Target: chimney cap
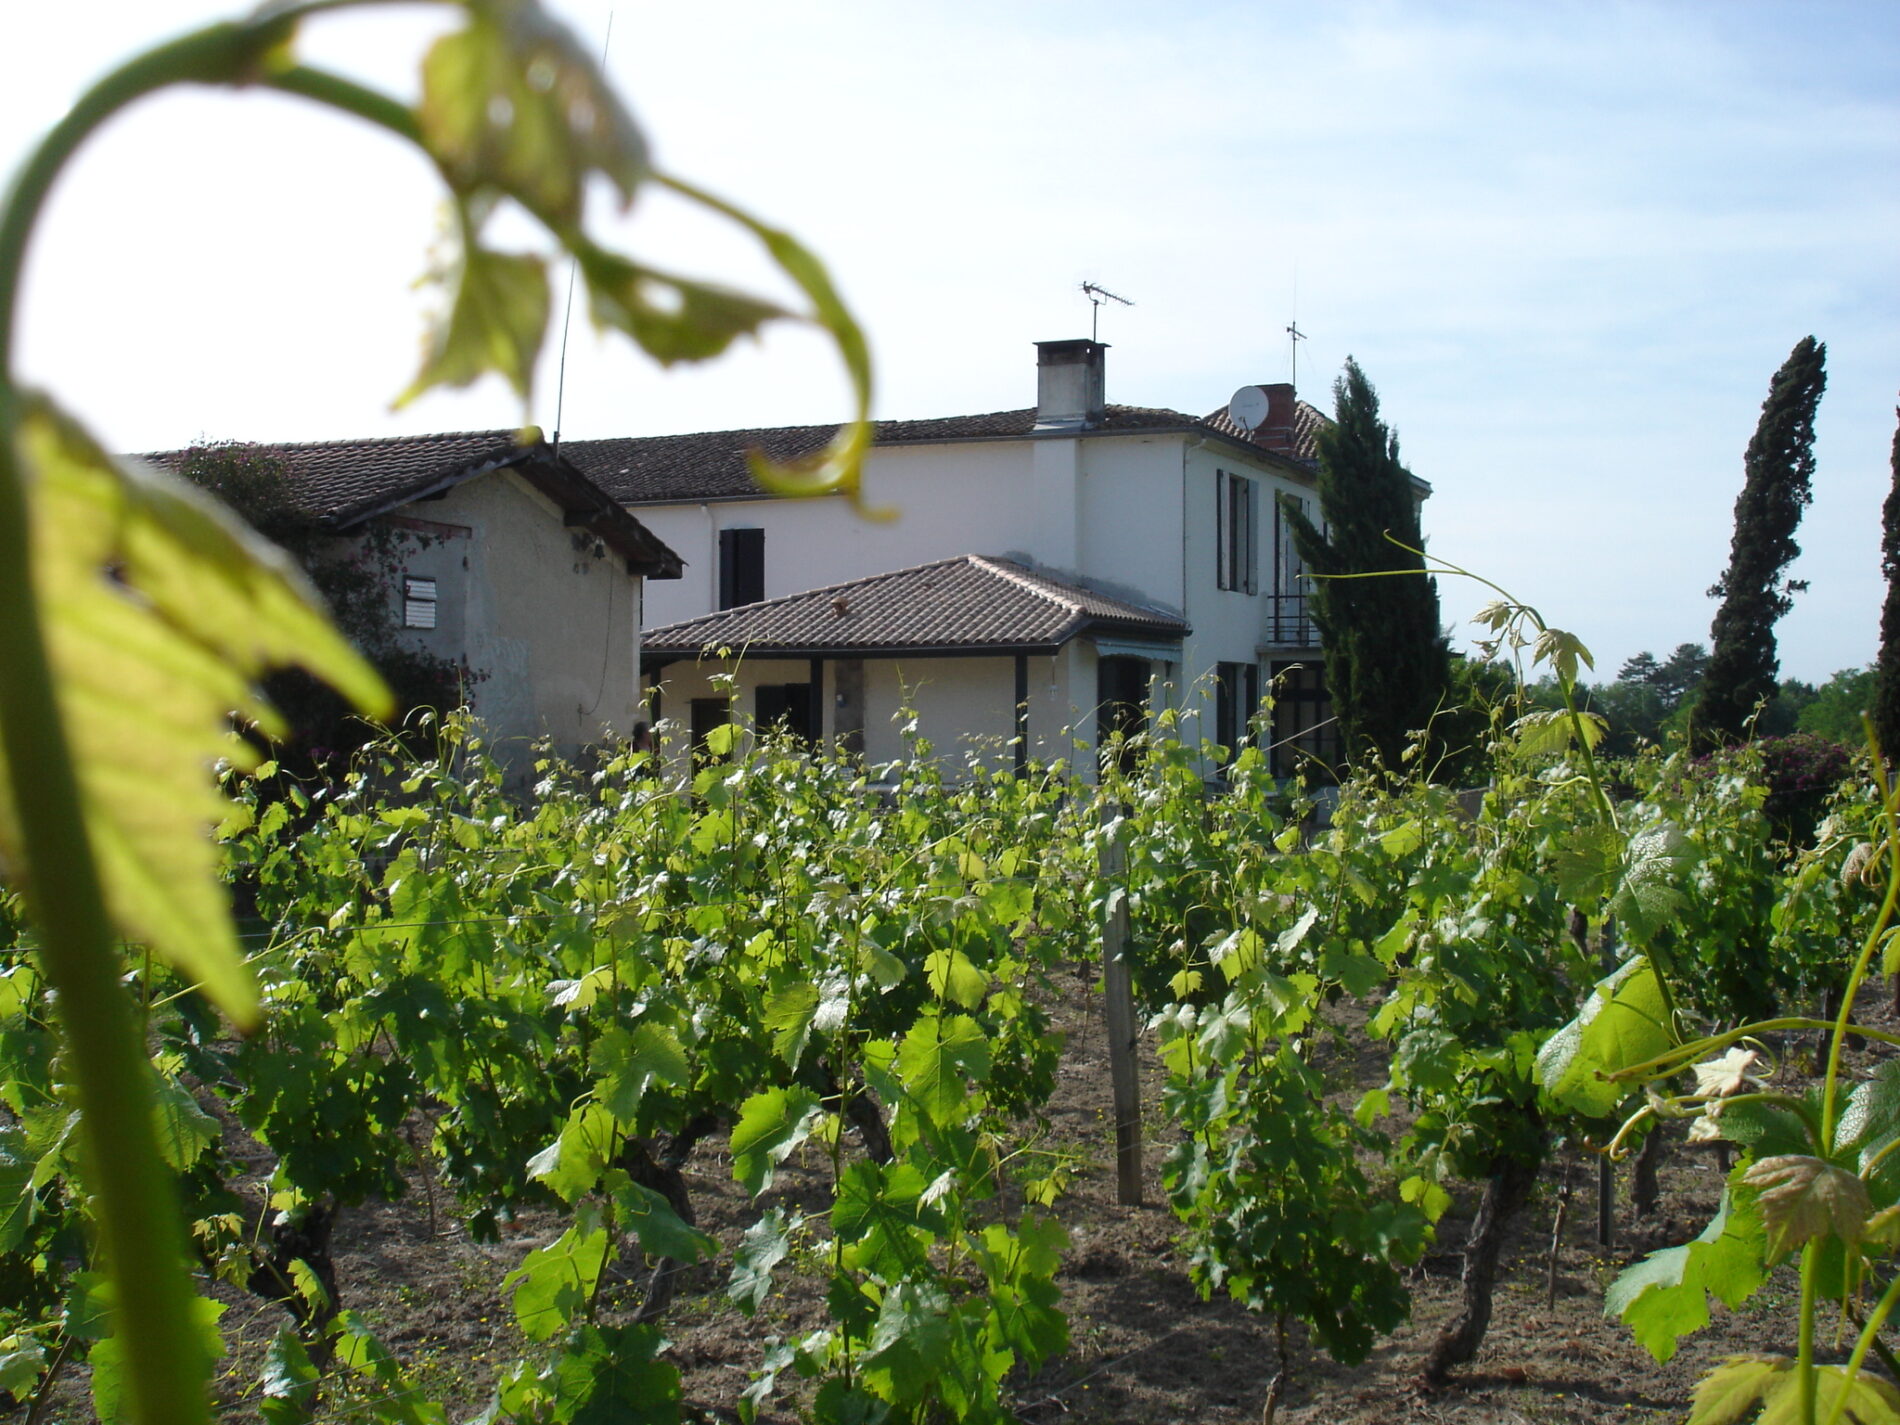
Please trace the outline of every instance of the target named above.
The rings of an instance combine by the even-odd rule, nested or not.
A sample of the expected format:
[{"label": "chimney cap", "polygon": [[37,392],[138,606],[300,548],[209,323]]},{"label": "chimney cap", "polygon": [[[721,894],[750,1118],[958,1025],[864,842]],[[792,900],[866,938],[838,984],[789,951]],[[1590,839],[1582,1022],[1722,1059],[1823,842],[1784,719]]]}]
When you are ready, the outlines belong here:
[{"label": "chimney cap", "polygon": [[1057,364],[1087,360],[1109,349],[1109,344],[1086,338],[1034,342],[1038,352],[1039,364]]}]

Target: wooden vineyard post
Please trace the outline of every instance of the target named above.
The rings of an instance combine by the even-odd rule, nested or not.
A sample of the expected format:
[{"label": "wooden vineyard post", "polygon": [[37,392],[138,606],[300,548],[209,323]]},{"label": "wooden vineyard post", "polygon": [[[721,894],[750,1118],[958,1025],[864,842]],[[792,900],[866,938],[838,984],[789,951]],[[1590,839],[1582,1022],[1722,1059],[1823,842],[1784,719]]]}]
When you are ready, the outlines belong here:
[{"label": "wooden vineyard post", "polygon": [[[1598,1209],[1597,1240],[1600,1247],[1607,1249],[1613,1247],[1615,1242],[1615,1170],[1614,1165],[1607,1153],[1600,1158],[1598,1166]],[[1601,962],[1606,974],[1614,971],[1620,955],[1614,918],[1606,918],[1602,931],[1601,950]]]},{"label": "wooden vineyard post", "polygon": [[1141,1122],[1136,1054],[1137,1031],[1130,972],[1127,958],[1128,918],[1125,890],[1120,884],[1125,867],[1125,854],[1120,835],[1121,808],[1106,808],[1099,857],[1100,876],[1104,886],[1103,960],[1107,1029],[1114,1108],[1117,1166],[1117,1200],[1120,1205],[1139,1206],[1142,1202]]}]

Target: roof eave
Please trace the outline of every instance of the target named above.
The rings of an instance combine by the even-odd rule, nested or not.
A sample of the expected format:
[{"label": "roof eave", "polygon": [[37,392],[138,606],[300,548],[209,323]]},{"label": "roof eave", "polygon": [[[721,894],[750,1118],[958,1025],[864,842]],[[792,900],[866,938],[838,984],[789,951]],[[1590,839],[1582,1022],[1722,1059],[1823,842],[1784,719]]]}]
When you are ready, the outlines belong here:
[{"label": "roof eave", "polygon": [[[1014,443],[1063,439],[1095,439],[1158,436],[1177,436],[1218,441],[1240,453],[1310,481],[1316,473],[1312,464],[1285,453],[1273,451],[1231,435],[1203,422],[1193,421],[1173,425],[1044,429],[1002,434],[951,435],[876,441],[870,449],[913,449],[948,445]],[[772,501],[789,498],[758,489],[749,492],[684,494],[657,496],[630,495],[619,501],[626,507],[655,507]]]},{"label": "roof eave", "polygon": [[1162,643],[1179,642],[1192,633],[1190,626],[1160,627],[1114,619],[1082,618],[1052,639],[973,643],[915,642],[873,645],[744,642],[714,639],[698,645],[656,645],[643,640],[641,655],[643,672],[678,662],[718,657],[716,650],[730,649],[729,657],[749,660],[876,659],[907,657],[973,657],[1048,656],[1059,652],[1077,637],[1098,632],[1130,639],[1145,639]]}]

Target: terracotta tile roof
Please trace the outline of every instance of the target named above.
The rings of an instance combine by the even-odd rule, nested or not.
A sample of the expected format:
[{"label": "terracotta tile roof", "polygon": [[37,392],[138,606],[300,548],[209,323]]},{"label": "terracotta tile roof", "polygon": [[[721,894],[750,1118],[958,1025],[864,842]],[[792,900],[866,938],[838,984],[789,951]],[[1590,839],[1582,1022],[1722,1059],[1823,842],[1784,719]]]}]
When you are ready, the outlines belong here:
[{"label": "terracotta tile roof", "polygon": [[[302,443],[260,444],[249,448],[282,461],[291,474],[300,506],[316,523],[343,528],[364,517],[452,484],[470,475],[518,461],[531,448],[518,444],[515,430]],[[145,455],[145,460],[175,469],[191,452],[178,450]]]},{"label": "terracotta tile roof", "polygon": [[1202,418],[1202,423],[1226,435],[1290,457],[1309,465],[1316,465],[1318,460],[1317,435],[1330,422],[1330,418],[1307,402],[1295,400],[1291,450],[1280,450],[1278,446],[1265,444],[1257,438],[1257,432],[1249,431],[1233,422],[1224,407]]},{"label": "terracotta tile roof", "polygon": [[[590,479],[585,472],[536,438],[523,444],[520,431],[506,430],[339,441],[253,445],[246,448],[280,461],[288,471],[298,507],[318,526],[341,531],[495,469],[512,468],[560,506],[569,525],[590,530],[636,565],[634,572],[661,578],[679,577],[680,557]],[[143,455],[148,462],[176,470],[192,452],[176,450]]]},{"label": "terracotta tile roof", "polygon": [[641,653],[648,663],[699,655],[705,649],[729,647],[750,657],[875,656],[914,654],[1052,652],[1083,631],[1173,642],[1191,631],[1182,620],[1166,613],[1061,582],[1007,559],[966,555],[683,620],[644,632]]},{"label": "terracotta tile roof", "polygon": [[[760,495],[746,464],[746,454],[755,448],[780,461],[819,451],[837,433],[834,425],[751,429],[648,437],[564,441],[561,452],[610,494],[627,503],[743,498]],[[882,446],[1028,437],[1036,430],[1036,409],[1027,409],[920,420],[888,420],[874,423],[875,444]],[[1092,433],[1142,429],[1203,430],[1210,422],[1175,410],[1111,405]],[[1222,434],[1239,434],[1231,427]]]}]

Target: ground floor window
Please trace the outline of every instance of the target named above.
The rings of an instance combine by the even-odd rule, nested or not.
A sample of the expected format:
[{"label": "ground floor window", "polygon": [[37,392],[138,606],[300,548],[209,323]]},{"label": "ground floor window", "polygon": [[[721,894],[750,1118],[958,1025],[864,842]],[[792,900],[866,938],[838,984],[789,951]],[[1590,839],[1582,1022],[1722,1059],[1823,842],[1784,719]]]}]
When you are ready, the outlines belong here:
[{"label": "ground floor window", "polygon": [[1320,662],[1316,661],[1275,663],[1271,668],[1273,705],[1270,767],[1275,776],[1293,776],[1303,772],[1310,777],[1330,778],[1343,759],[1343,749]]},{"label": "ground floor window", "polygon": [[1251,721],[1258,710],[1260,699],[1259,664],[1222,661],[1216,665],[1216,741],[1230,752],[1229,760],[1252,741]]},{"label": "ground floor window", "polygon": [[807,743],[816,741],[816,730],[812,725],[812,685],[808,683],[757,686],[755,697],[755,724],[761,732],[771,729],[782,730]]},{"label": "ground floor window", "polygon": [[732,721],[731,702],[725,697],[691,698],[689,708],[689,720],[693,761],[697,763],[724,760],[724,756],[713,752],[709,744],[712,732],[717,728],[728,725]]},{"label": "ground floor window", "polygon": [[1097,665],[1098,749],[1105,768],[1111,758],[1124,771],[1132,770],[1138,750],[1129,743],[1147,730],[1150,674],[1150,660],[1132,656],[1112,655],[1100,658]]}]

